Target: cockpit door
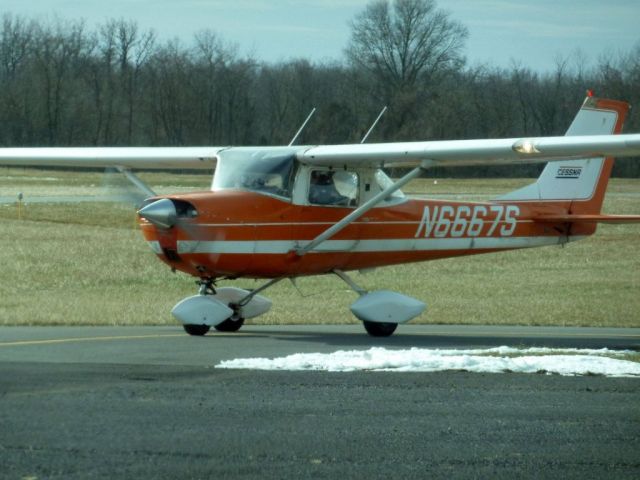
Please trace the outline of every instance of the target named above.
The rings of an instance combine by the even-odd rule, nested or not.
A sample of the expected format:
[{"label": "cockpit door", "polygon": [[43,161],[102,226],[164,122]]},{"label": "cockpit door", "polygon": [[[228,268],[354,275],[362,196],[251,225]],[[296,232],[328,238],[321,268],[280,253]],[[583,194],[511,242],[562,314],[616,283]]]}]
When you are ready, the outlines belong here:
[{"label": "cockpit door", "polygon": [[[294,196],[294,202],[299,204],[300,217],[294,228],[294,234],[300,247],[309,242],[353,211],[358,205],[360,195],[359,176],[357,172],[346,170],[341,170],[310,166],[302,166],[298,174]],[[337,235],[318,246],[317,252],[329,252],[334,255],[311,256],[315,263],[322,264],[327,271],[340,267],[347,262],[359,240],[359,229],[358,222],[354,222]]]}]

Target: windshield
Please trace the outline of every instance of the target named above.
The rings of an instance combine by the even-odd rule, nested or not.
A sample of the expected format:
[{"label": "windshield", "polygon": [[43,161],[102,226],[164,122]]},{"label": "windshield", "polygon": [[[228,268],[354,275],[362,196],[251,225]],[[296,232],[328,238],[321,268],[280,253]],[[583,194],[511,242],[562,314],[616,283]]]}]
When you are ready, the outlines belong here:
[{"label": "windshield", "polygon": [[251,149],[235,148],[220,152],[213,182],[213,190],[234,189],[246,190],[269,194],[291,199],[291,195],[295,173],[295,150],[283,148],[271,148]]}]

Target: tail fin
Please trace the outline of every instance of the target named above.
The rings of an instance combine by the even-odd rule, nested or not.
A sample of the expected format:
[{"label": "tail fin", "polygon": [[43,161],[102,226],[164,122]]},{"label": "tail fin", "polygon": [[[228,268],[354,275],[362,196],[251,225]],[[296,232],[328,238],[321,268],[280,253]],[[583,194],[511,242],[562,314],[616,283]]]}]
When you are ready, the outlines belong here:
[{"label": "tail fin", "polygon": [[[548,163],[535,183],[508,193],[497,200],[522,201],[549,201],[568,202],[569,214],[600,214],[606,189],[613,165],[613,158],[590,158]],[[613,100],[601,99],[589,96],[584,102],[566,133],[567,136],[578,135],[600,135],[620,133],[629,107],[627,103]]]}]

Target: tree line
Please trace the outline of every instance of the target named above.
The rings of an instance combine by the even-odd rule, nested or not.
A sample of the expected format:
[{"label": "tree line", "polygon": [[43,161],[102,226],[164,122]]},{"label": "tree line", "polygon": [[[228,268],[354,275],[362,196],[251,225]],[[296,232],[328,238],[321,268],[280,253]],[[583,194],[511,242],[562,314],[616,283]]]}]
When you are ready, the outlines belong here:
[{"label": "tree line", "polygon": [[[91,30],[81,21],[37,21],[5,13],[0,24],[0,146],[249,145],[286,145],[312,108],[318,109],[297,144],[358,143],[384,105],[389,109],[367,141],[371,142],[549,135],[563,135],[589,88],[601,96],[622,99],[640,107],[640,44],[631,51],[599,58],[592,67],[582,53],[557,59],[553,68],[543,74],[515,61],[510,68],[467,64],[463,52],[468,30],[438,8],[434,0],[375,0],[351,21],[351,38],[340,61],[322,62],[296,59],[270,64],[245,54],[211,30],[196,32],[191,43],[159,41],[155,33],[125,19],[113,19]],[[461,171],[465,175],[511,175],[534,174],[539,167],[502,168],[498,171],[484,168]],[[640,176],[638,161],[617,161],[616,174],[626,176]],[[624,129],[629,132],[640,132],[640,114],[632,109]],[[435,171],[434,175],[457,173]]]}]

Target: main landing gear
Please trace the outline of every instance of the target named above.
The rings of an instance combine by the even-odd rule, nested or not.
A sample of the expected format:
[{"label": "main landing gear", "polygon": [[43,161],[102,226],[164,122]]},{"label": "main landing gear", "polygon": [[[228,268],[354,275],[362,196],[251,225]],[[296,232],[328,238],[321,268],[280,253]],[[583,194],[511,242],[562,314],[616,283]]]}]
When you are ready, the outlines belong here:
[{"label": "main landing gear", "polygon": [[426,306],[423,302],[408,296],[395,292],[383,290],[368,292],[354,282],[345,272],[336,269],[333,272],[355,291],[360,296],[350,307],[353,314],[362,321],[365,329],[370,336],[377,337],[387,337],[393,335],[399,323],[404,323],[419,315],[425,310]]},{"label": "main landing gear", "polygon": [[381,323],[363,320],[363,325],[366,331],[370,336],[377,337],[388,337],[392,335],[395,331],[398,325],[397,323]]}]

